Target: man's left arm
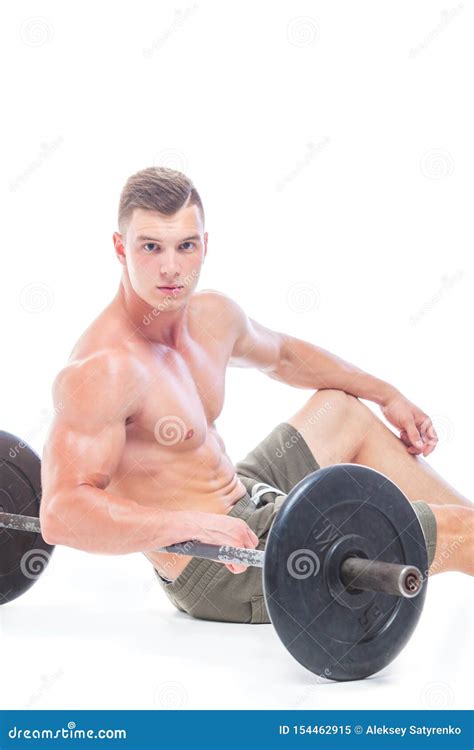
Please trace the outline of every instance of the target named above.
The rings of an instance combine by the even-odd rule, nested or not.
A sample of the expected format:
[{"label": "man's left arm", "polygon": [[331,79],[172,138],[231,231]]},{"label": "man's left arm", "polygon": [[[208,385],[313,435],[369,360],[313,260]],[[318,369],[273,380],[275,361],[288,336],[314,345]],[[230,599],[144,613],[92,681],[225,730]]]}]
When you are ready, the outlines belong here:
[{"label": "man's left arm", "polygon": [[400,437],[407,447],[409,453],[427,455],[433,451],[438,439],[430,418],[423,411],[401,394],[396,387],[383,380],[373,376],[330,352],[309,342],[269,329],[253,320],[234,302],[233,311],[236,327],[236,336],[229,365],[243,367],[255,367],[271,377],[294,387],[313,389],[339,389],[357,397],[372,401],[378,404],[387,420],[400,430]]}]

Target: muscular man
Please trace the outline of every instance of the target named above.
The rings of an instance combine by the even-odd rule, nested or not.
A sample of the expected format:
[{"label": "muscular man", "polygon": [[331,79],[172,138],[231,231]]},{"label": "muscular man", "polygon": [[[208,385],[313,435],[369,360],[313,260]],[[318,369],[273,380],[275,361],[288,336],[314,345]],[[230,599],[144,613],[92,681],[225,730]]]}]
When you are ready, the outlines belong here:
[{"label": "muscular man", "polygon": [[[435,448],[437,437],[430,418],[394,387],[313,344],[267,328],[247,316],[238,303],[218,291],[196,291],[208,241],[201,198],[190,180],[179,171],[150,167],[130,177],[121,194],[117,231],[113,235],[116,255],[123,268],[117,295],[79,338],[64,369],[57,376],[52,389],[56,413],[43,452],[41,523],[45,541],[98,553],[115,554],[143,552],[156,571],[156,577],[176,607],[198,618],[244,622],[268,622],[259,569],[155,552],[159,547],[195,538],[208,543],[263,548],[272,522],[288,491],[307,474],[321,467],[345,461],[374,467],[395,481],[413,504],[426,539],[431,574],[452,569],[473,574],[471,550],[473,509],[471,503],[435,472],[424,459]],[[226,366],[254,367],[282,383],[314,391],[298,412],[280,424],[240,462],[233,466],[214,424],[223,407]],[[359,398],[377,402],[388,421],[399,430],[399,438]]]}]

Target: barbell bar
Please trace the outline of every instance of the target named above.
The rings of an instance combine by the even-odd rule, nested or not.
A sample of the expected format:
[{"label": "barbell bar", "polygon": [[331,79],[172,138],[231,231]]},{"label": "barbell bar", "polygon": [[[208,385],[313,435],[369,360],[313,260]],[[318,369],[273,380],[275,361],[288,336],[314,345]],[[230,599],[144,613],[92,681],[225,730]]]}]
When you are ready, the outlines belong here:
[{"label": "barbell bar", "polygon": [[[341,563],[340,574],[346,588],[382,592],[389,594],[411,598],[419,593],[422,583],[422,575],[420,570],[413,566],[396,564],[354,557],[348,557]],[[227,563],[244,564],[249,566],[264,568],[265,552],[260,550],[222,545],[222,546],[189,541],[159,548],[155,551],[172,554],[185,555],[212,560],[223,564]],[[42,534],[39,519],[34,517],[0,512],[0,528]]]}]

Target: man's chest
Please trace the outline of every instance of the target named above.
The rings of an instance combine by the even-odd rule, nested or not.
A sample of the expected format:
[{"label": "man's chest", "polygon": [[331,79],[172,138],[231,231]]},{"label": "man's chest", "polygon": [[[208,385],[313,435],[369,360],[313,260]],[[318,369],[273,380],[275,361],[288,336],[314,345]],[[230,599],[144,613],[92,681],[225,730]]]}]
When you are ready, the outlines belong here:
[{"label": "man's chest", "polygon": [[169,446],[179,450],[181,443],[183,451],[202,445],[207,434],[209,425],[215,422],[223,408],[225,392],[225,374],[229,353],[216,340],[203,343],[192,340],[183,352],[170,349],[149,352],[143,363],[145,367],[145,385],[141,408],[132,421],[134,434],[148,440],[153,440],[163,447]]}]

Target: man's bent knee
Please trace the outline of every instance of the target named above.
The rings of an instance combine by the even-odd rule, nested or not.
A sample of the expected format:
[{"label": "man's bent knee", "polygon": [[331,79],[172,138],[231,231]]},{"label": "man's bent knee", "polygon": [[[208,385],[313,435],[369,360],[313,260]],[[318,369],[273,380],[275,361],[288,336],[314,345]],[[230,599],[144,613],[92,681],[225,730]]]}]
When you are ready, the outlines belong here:
[{"label": "man's bent knee", "polygon": [[325,405],[333,409],[347,409],[350,405],[350,394],[348,394],[344,391],[339,389],[328,388],[326,389],[319,389],[308,399],[308,403],[320,404],[321,406]]}]

